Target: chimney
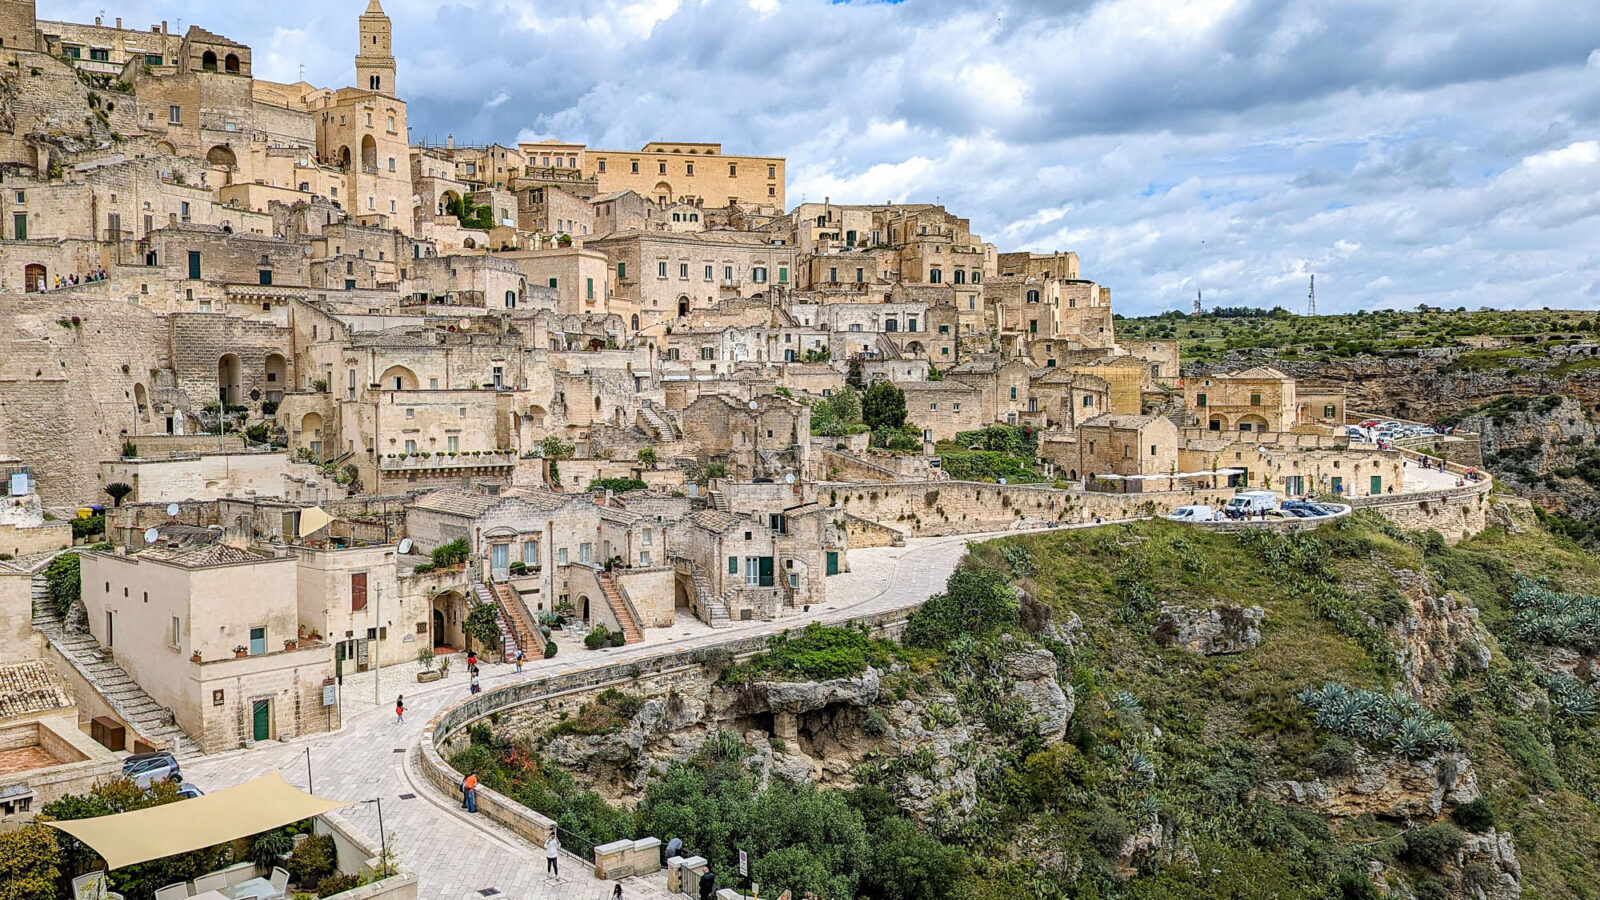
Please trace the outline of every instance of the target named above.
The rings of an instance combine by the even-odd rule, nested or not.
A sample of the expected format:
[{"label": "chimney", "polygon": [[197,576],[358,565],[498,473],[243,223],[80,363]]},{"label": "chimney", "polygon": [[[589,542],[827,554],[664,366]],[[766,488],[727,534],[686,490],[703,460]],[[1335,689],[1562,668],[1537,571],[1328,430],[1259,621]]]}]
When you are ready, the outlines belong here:
[{"label": "chimney", "polygon": [[161,23],[161,33],[165,36],[168,32],[168,23],[165,19]]},{"label": "chimney", "polygon": [[95,26],[102,26],[102,16],[95,16]]},{"label": "chimney", "polygon": [[117,29],[122,30],[122,17],[116,17],[115,21]]},{"label": "chimney", "polygon": [[447,134],[447,149],[453,149],[454,144],[453,139],[453,134]]}]

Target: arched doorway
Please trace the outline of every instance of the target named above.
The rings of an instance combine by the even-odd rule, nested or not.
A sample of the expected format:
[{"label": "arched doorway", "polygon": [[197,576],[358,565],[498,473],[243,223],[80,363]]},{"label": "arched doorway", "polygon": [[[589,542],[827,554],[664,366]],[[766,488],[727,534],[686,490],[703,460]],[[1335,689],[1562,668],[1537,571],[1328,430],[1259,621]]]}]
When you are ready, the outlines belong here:
[{"label": "arched doorway", "polygon": [[28,264],[25,268],[25,292],[41,292],[47,290],[48,285],[47,276],[47,268],[42,264]]},{"label": "arched doorway", "polygon": [[449,590],[436,595],[431,601],[432,645],[437,653],[465,649],[466,645],[466,637],[463,628],[467,610],[464,596],[459,591]]},{"label": "arched doorway", "polygon": [[222,355],[218,364],[218,399],[224,406],[242,403],[243,396],[241,384],[241,370],[239,358],[234,354],[230,353]]},{"label": "arched doorway", "polygon": [[588,623],[590,616],[590,602],[587,595],[580,595],[578,599],[577,610],[583,622]]},{"label": "arched doorway", "polygon": [[669,184],[665,182],[660,182],[655,186],[654,193],[658,202],[663,204],[670,203],[672,198],[672,190]]},{"label": "arched doorway", "polygon": [[679,298],[677,306],[678,308],[678,317],[683,318],[687,317],[689,313],[690,303],[689,299],[685,296]]},{"label": "arched doorway", "polygon": [[236,154],[226,145],[215,145],[207,153],[206,159],[211,165],[232,169],[237,166]]},{"label": "arched doorway", "polygon": [[208,72],[218,72],[218,58],[214,51],[208,50],[202,54],[202,70]]},{"label": "arched doorway", "polygon": [[371,135],[366,135],[362,137],[361,146],[361,159],[363,167],[369,170],[375,170],[378,164],[377,157],[377,150],[375,141]]},{"label": "arched doorway", "polygon": [[1260,433],[1268,431],[1268,423],[1265,418],[1257,415],[1247,415],[1240,418],[1237,423],[1238,432],[1248,432]]},{"label": "arched doorway", "polygon": [[349,146],[341,146],[338,154],[337,161],[338,165],[348,168],[351,163],[351,152]]},{"label": "arched doorway", "polygon": [[299,432],[301,445],[306,447],[317,459],[321,460],[323,444],[323,417],[318,413],[312,412],[306,414],[301,420]]},{"label": "arched doorway", "polygon": [[416,375],[409,369],[403,366],[392,366],[385,370],[379,381],[382,390],[418,390],[418,380]]},{"label": "arched doorway", "polygon": [[441,217],[448,215],[453,207],[459,204],[460,198],[458,194],[453,191],[447,190],[440,195],[437,210],[437,215]]},{"label": "arched doorway", "polygon": [[279,354],[274,353],[266,355],[264,369],[266,388],[265,398],[269,401],[276,403],[281,401],[285,385],[288,383],[286,358]]},{"label": "arched doorway", "polygon": [[134,397],[138,420],[142,423],[148,424],[151,420],[151,414],[147,390],[142,383],[135,383],[134,388]]}]

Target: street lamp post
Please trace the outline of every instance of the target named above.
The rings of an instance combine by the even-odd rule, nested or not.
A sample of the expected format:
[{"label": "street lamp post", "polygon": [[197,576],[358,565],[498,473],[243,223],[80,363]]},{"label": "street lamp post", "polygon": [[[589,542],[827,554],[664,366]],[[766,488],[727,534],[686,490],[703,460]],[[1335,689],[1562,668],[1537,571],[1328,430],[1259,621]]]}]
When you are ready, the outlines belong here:
[{"label": "street lamp post", "polygon": [[304,751],[305,755],[308,781],[307,793],[314,793],[314,789],[312,781],[312,775],[311,760],[309,752],[310,747],[306,747]]},{"label": "street lamp post", "polygon": [[380,692],[381,658],[381,645],[383,630],[381,610],[382,587],[380,583],[376,588],[375,619],[378,625],[374,630],[373,654],[374,666],[374,707],[381,707]]},{"label": "street lamp post", "polygon": [[379,821],[380,838],[382,858],[387,866],[388,855],[387,857],[386,834],[384,830],[381,802],[381,797],[368,800],[361,802],[376,804]]}]

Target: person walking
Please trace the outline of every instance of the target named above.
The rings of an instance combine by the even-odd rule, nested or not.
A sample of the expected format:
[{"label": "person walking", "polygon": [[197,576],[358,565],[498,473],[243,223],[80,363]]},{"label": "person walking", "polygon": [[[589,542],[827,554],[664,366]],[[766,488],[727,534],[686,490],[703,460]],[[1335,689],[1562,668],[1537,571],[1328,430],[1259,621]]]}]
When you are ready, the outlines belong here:
[{"label": "person walking", "polygon": [[478,666],[478,658],[475,650],[469,650],[467,661],[469,670],[469,672],[476,673]]},{"label": "person walking", "polygon": [[519,674],[523,672],[524,655],[524,651],[519,647],[516,652],[515,657],[515,671]]},{"label": "person walking", "polygon": [[666,865],[666,860],[682,855],[683,843],[682,838],[676,837],[672,837],[665,846],[664,852],[663,865]]},{"label": "person walking", "polygon": [[463,807],[470,813],[476,813],[476,790],[478,783],[478,779],[475,773],[469,773],[462,783],[463,799]]},{"label": "person walking", "polygon": [[470,678],[469,693],[476,696],[480,691],[478,676],[475,670],[473,670]]},{"label": "person walking", "polygon": [[395,709],[397,717],[397,724],[403,724],[404,708],[404,703],[403,694],[397,697]]},{"label": "person walking", "polygon": [[623,888],[620,882],[616,882],[612,895],[613,900],[622,900],[623,896]]},{"label": "person walking", "polygon": [[558,856],[560,848],[560,843],[556,834],[553,830],[545,844],[545,852],[547,864],[547,875],[559,878]]},{"label": "person walking", "polygon": [[700,900],[712,900],[715,894],[715,878],[713,872],[708,869],[700,878],[698,887]]}]

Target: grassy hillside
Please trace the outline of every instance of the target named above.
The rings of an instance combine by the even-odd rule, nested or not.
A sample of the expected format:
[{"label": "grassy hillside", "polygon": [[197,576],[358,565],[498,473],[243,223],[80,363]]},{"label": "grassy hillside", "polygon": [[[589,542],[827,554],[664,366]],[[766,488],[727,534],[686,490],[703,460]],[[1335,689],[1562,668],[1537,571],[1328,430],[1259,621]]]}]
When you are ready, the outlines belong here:
[{"label": "grassy hillside", "polygon": [[1158,339],[1179,340],[1185,362],[1215,362],[1228,351],[1261,348],[1282,349],[1286,358],[1325,360],[1392,351],[1464,346],[1462,339],[1483,336],[1518,339],[1514,347],[1469,351],[1468,367],[1497,368],[1515,364],[1516,359],[1539,356],[1540,345],[1547,341],[1594,340],[1600,317],[1586,311],[1381,311],[1312,317],[1301,316],[1279,309],[1218,311],[1195,317],[1176,312],[1141,318],[1117,318],[1116,329],[1119,340]]},{"label": "grassy hillside", "polygon": [[[749,848],[758,880],[835,900],[1218,897],[1417,898],[1600,897],[1600,697],[1591,686],[1600,632],[1600,560],[1540,528],[1530,513],[1507,513],[1502,526],[1453,548],[1434,533],[1404,533],[1375,515],[1359,514],[1302,535],[1210,533],[1160,521],[1014,537],[974,545],[942,593],[913,615],[900,649],[849,628],[811,628],[774,642],[769,655],[734,667],[724,659],[707,678],[736,693],[753,680],[850,678],[872,666],[885,673],[875,707],[831,707],[801,718],[800,733],[852,766],[841,790],[791,783],[767,768],[783,748],[713,727],[698,751],[637,760],[644,790],[611,806],[583,786],[583,763],[556,765],[543,757],[539,736],[496,734],[481,725],[455,763],[596,842],[643,833],[679,835],[728,872],[735,848]],[[1258,646],[1211,656],[1170,645],[1172,608],[1261,607]],[[1055,656],[1055,679],[1074,700],[1063,739],[1042,734],[1013,668],[1043,646]],[[551,732],[595,742],[636,725],[642,699],[612,690]]]}]

